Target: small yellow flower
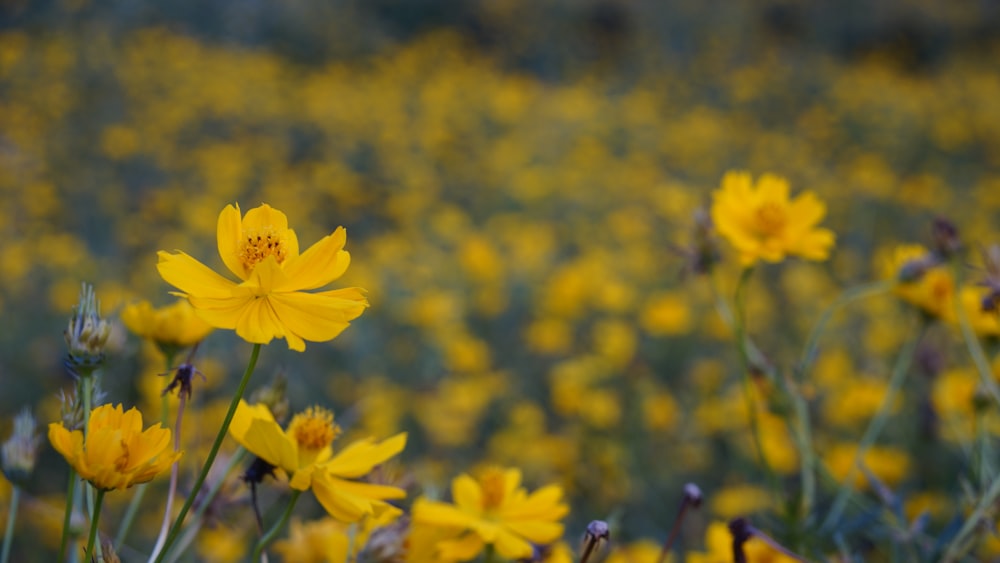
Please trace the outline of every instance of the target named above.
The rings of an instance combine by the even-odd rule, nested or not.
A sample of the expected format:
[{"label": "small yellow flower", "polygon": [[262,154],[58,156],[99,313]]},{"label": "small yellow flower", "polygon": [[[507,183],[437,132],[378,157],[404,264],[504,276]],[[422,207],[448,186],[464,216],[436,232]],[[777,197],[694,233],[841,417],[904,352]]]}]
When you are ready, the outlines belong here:
[{"label": "small yellow flower", "polygon": [[346,242],[346,231],[341,227],[300,254],[297,235],[289,228],[285,214],[264,204],[247,212],[242,218],[238,206],[229,205],[220,213],[217,229],[218,250],[223,261],[230,271],[241,280],[238,284],[221,276],[197,260],[182,252],[159,252],[158,270],[165,281],[181,290],[201,318],[216,328],[233,329],[242,338],[253,343],[267,344],[274,338],[285,338],[290,349],[303,352],[306,340],[320,343],[335,338],[368,306],[363,291],[357,287],[311,293],[307,291],[328,285],[344,273],[350,262],[350,255],[343,248]]},{"label": "small yellow flower", "polygon": [[521,485],[521,470],[492,467],[482,472],[478,480],[466,474],[459,475],[452,483],[453,504],[418,498],[413,508],[413,523],[421,525],[431,525],[465,532],[463,536],[438,542],[437,549],[444,560],[469,560],[475,558],[487,544],[493,544],[498,554],[507,559],[527,559],[533,556],[533,544],[542,545],[553,543],[563,535],[563,526],[559,521],[568,511],[567,505],[562,502],[563,490],[557,485],[546,486],[529,495]]},{"label": "small yellow flower", "polygon": [[121,320],[130,331],[143,338],[151,340],[161,346],[181,348],[191,346],[203,340],[214,328],[197,316],[191,305],[185,300],[178,300],[174,304],[159,308],[155,308],[146,300],[124,306],[120,316]]},{"label": "small yellow flower", "polygon": [[376,515],[397,509],[383,501],[405,497],[405,491],[396,487],[359,482],[353,480],[367,475],[373,468],[399,453],[405,446],[407,436],[403,432],[377,444],[371,439],[356,441],[334,455],[331,444],[340,432],[330,411],[314,406],[294,416],[286,429],[282,429],[268,409],[262,405],[250,405],[241,400],[228,431],[234,439],[248,450],[270,464],[287,471],[292,489],[303,491],[311,488],[319,501],[332,517],[344,522],[355,522],[367,515]]},{"label": "small yellow flower", "polygon": [[293,561],[303,563],[322,563],[338,561],[347,561],[351,543],[347,529],[344,524],[332,518],[328,517],[315,521],[303,523],[298,519],[291,519],[288,538],[275,543],[274,551],[281,555],[283,561]]},{"label": "small yellow flower", "polygon": [[948,319],[953,318],[953,302],[955,291],[954,280],[948,268],[942,264],[926,249],[919,245],[901,245],[894,248],[891,257],[883,262],[883,275],[896,281],[893,291],[900,299],[917,307],[927,314],[934,317]]},{"label": "small yellow flower", "polygon": [[171,431],[157,424],[143,431],[141,414],[135,407],[123,412],[123,406],[102,405],[92,410],[89,420],[89,432],[85,439],[82,430],[69,431],[61,423],[50,423],[49,428],[49,439],[55,449],[61,454],[83,479],[90,481],[95,487],[102,490],[123,489],[152,480],[155,476],[169,468],[182,454],[171,449]]},{"label": "small yellow flower", "polygon": [[749,267],[759,260],[775,263],[784,260],[787,255],[794,255],[817,261],[826,260],[835,240],[834,232],[816,226],[826,213],[825,205],[811,191],[804,192],[794,199],[789,199],[789,186],[784,178],[768,174],[761,176],[754,185],[749,174],[744,172],[729,172],[724,176],[720,190],[714,192],[711,216],[718,232],[739,251],[742,264]]},{"label": "small yellow flower", "polygon": [[[717,521],[710,524],[705,535],[705,552],[692,552],[687,554],[687,562],[692,563],[728,563],[733,561],[733,539],[726,523]],[[752,538],[743,545],[747,563],[795,563],[797,560],[778,551],[763,541],[757,538]]]}]

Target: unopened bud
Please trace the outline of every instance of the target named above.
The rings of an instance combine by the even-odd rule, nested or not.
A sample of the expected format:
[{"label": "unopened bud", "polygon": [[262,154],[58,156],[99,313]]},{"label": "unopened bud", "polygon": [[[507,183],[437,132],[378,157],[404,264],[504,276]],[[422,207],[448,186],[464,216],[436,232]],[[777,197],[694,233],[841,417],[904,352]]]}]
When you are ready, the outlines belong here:
[{"label": "unopened bud", "polygon": [[87,376],[103,363],[104,357],[104,349],[111,331],[111,324],[100,317],[100,305],[95,296],[93,286],[83,283],[78,303],[74,308],[64,335],[68,350],[66,365],[74,376]]},{"label": "unopened bud", "polygon": [[25,408],[21,413],[14,418],[14,427],[10,438],[4,442],[0,451],[3,472],[12,483],[21,484],[27,480],[34,468],[36,462],[39,442],[39,437],[36,433],[37,423],[29,409]]},{"label": "unopened bud", "polygon": [[268,407],[277,422],[282,423],[287,419],[289,412],[289,403],[287,397],[287,376],[282,372],[277,372],[273,378],[270,384],[255,391],[250,397],[250,403],[255,404],[262,404]]}]

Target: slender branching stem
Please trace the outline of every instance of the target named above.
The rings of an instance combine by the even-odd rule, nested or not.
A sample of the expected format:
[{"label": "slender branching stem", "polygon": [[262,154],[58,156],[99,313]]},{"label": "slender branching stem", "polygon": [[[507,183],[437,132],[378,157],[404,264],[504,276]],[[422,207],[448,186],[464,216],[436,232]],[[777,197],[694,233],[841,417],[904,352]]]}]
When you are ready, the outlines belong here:
[{"label": "slender branching stem", "polygon": [[277,536],[285,527],[293,511],[295,505],[302,491],[293,490],[287,507],[278,522],[275,523],[270,530],[259,539],[254,549],[251,561],[260,561],[263,553],[266,548]]},{"label": "slender branching stem", "polygon": [[9,559],[13,538],[14,527],[17,516],[18,507],[20,496],[20,487],[15,484],[12,486],[10,500],[10,504],[4,537],[2,552],[0,552],[0,563],[7,563]]},{"label": "slender branching stem", "polygon": [[94,509],[95,510],[91,518],[91,526],[88,538],[88,543],[85,551],[86,561],[100,561],[99,555],[96,555],[95,548],[99,545],[99,541],[95,546],[95,541],[98,529],[100,511],[103,500],[105,494],[105,490],[98,490],[96,494]]}]

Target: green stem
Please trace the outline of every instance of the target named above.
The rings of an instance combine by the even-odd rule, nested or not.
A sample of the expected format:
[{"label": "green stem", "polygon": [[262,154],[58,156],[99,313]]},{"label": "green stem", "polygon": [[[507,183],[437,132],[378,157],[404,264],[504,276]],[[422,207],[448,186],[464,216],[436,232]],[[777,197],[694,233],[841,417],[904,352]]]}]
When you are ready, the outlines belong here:
[{"label": "green stem", "polygon": [[11,549],[13,538],[14,526],[16,519],[20,493],[20,487],[13,485],[12,487],[8,517],[4,537],[3,549],[0,555],[0,563],[7,563]]},{"label": "green stem", "polygon": [[59,560],[61,562],[65,561],[70,529],[72,513],[75,503],[75,489],[77,480],[77,476],[74,468],[70,465],[69,472],[69,479],[67,487],[66,504],[60,543]]},{"label": "green stem", "polygon": [[98,525],[101,506],[105,494],[105,490],[98,490],[96,496],[94,509],[95,509],[91,519],[91,526],[88,538],[88,541],[85,553],[87,561],[100,561],[100,559],[95,556],[95,539],[97,535]]},{"label": "green stem", "polygon": [[495,548],[493,544],[487,544],[484,549],[483,563],[494,563],[495,559]]},{"label": "green stem", "polygon": [[257,543],[254,549],[251,561],[259,561],[264,550],[284,528],[292,513],[295,505],[302,491],[293,490],[287,507],[279,520]]},{"label": "green stem", "polygon": [[905,344],[898,355],[891,374],[888,389],[876,415],[869,424],[859,444],[850,467],[840,486],[829,513],[822,524],[821,529],[828,531],[839,519],[853,490],[853,479],[859,464],[867,451],[877,439],[891,412],[896,396],[900,391],[908,373],[916,348],[924,333],[927,324],[924,323],[917,335]]},{"label": "green stem", "polygon": [[[81,374],[80,380],[82,388],[83,408],[84,438],[85,442],[89,432],[89,419],[93,408],[92,403],[93,399],[92,396],[94,384],[94,373],[92,371],[86,374]],[[82,484],[88,512],[91,519],[96,520],[95,513],[98,508],[95,503],[94,491],[94,487],[87,483]],[[97,546],[97,554],[100,555],[101,551],[99,543]],[[89,548],[87,553],[90,553]]]},{"label": "green stem", "polygon": [[226,415],[204,465],[187,498],[171,528],[163,548],[155,560],[156,563],[161,563],[180,530],[184,520],[204,482],[224,440],[236,409],[244,393],[256,365],[262,344],[256,343],[253,348],[249,362],[240,382],[237,391],[234,395]]},{"label": "green stem", "polygon": [[885,280],[854,287],[843,292],[823,312],[811,331],[808,337],[796,371],[799,381],[802,381],[817,353],[819,339],[835,313],[842,308],[854,301],[881,294],[891,290],[893,281]]},{"label": "green stem", "polygon": [[807,401],[798,393],[794,393],[794,404],[798,426],[797,431],[799,452],[801,460],[800,471],[800,477],[802,484],[801,514],[805,517],[810,513],[815,497],[816,484],[815,479],[815,471],[816,459],[812,444],[811,429]]},{"label": "green stem", "polygon": [[996,478],[992,483],[988,491],[981,498],[975,510],[964,523],[959,532],[949,545],[942,559],[945,563],[959,559],[967,550],[968,537],[979,529],[986,511],[993,509],[995,502],[1000,494],[1000,478]]}]

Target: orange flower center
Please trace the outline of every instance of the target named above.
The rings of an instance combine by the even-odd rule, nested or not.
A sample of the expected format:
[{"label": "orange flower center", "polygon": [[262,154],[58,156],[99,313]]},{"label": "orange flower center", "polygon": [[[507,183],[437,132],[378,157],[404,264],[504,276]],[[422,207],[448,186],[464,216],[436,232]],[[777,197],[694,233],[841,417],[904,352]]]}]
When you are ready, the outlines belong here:
[{"label": "orange flower center", "polygon": [[264,227],[260,229],[248,229],[243,231],[243,235],[238,252],[238,256],[248,271],[253,269],[254,265],[273,255],[279,264],[285,260],[287,253],[284,242],[284,238],[271,227]]},{"label": "orange flower center", "polygon": [[499,508],[504,502],[506,491],[506,481],[504,472],[499,468],[488,468],[480,475],[479,482],[483,490],[482,499],[483,510],[487,510]]},{"label": "orange flower center", "polygon": [[340,434],[340,427],[334,423],[334,416],[332,412],[320,407],[309,407],[303,412],[295,415],[289,425],[289,432],[300,446],[308,450],[318,450],[330,445],[335,438]]},{"label": "orange flower center", "polygon": [[760,234],[766,236],[773,236],[781,233],[785,226],[787,217],[785,211],[781,206],[774,202],[765,202],[756,209],[754,226],[756,231]]}]

